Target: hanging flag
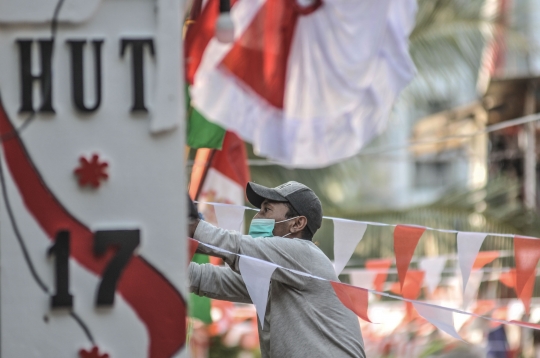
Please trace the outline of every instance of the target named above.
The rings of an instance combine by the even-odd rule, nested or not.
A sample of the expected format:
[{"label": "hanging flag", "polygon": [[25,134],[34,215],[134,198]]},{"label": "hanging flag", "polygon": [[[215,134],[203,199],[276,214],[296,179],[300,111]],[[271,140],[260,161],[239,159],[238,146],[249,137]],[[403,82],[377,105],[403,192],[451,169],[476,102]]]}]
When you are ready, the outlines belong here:
[{"label": "hanging flag", "polygon": [[245,206],[237,206],[229,205],[223,206],[219,205],[215,205],[214,208],[217,224],[218,227],[228,230],[238,231],[242,231],[242,224],[244,219]]},{"label": "hanging flag", "polygon": [[487,233],[470,232],[458,232],[457,237],[457,243],[458,259],[462,276],[462,291],[465,292],[470,273],[481,246],[487,235]]},{"label": "hanging flag", "polygon": [[456,330],[454,324],[453,312],[449,310],[445,309],[441,307],[437,307],[430,305],[423,304],[419,302],[412,303],[413,304],[417,312],[425,319],[442,331],[459,340],[463,340]]},{"label": "hanging flag", "polygon": [[257,314],[261,325],[261,329],[264,328],[264,317],[266,310],[271,276],[277,267],[278,266],[269,262],[245,256],[241,256],[239,263],[239,269],[251,299],[256,308]]},{"label": "hanging flag", "polygon": [[515,290],[516,294],[523,304],[526,312],[528,313],[530,306],[530,302],[532,295],[536,278],[536,270],[534,270],[532,275],[529,277],[521,291],[517,291],[517,283],[516,285],[517,278],[516,269],[511,269],[511,270],[501,273],[498,280],[506,286]]},{"label": "hanging flag", "polygon": [[371,259],[366,261],[366,269],[376,271],[377,273],[373,285],[374,283],[375,290],[380,292],[384,291],[384,284],[386,280],[388,274],[388,270],[392,263],[392,259]]},{"label": "hanging flag", "polygon": [[338,298],[343,304],[345,306],[355,313],[357,316],[366,321],[372,323],[368,316],[368,290],[361,288],[352,286],[342,283],[338,282],[330,281]]},{"label": "hanging flag", "polygon": [[[530,299],[534,286],[536,267],[540,258],[540,240],[537,238],[514,236],[514,249],[516,272],[516,291],[518,296],[523,302],[526,312],[529,313]],[[532,286],[530,296],[529,293],[529,288],[525,289],[529,282],[532,281]]]},{"label": "hanging flag", "polygon": [[356,247],[363,237],[367,228],[367,224],[359,222],[340,219],[333,219],[334,227],[334,265],[336,274],[339,275],[346,265],[353,253]]},{"label": "hanging flag", "polygon": [[446,257],[430,257],[428,258],[422,258],[420,261],[419,266],[425,273],[425,283],[427,287],[430,294],[432,294],[438,285],[441,279],[441,274],[445,266],[447,261]]},{"label": "hanging flag", "polygon": [[218,225],[213,206],[203,204],[206,202],[213,202],[238,205],[244,205],[245,199],[245,187],[250,179],[249,170],[247,163],[247,155],[243,141],[235,134],[227,131],[222,150],[199,149],[197,152],[192,173],[189,192],[191,197],[199,200],[199,210],[203,215],[206,221],[210,222],[215,225]]},{"label": "hanging flag", "polygon": [[366,270],[358,269],[349,271],[349,275],[350,283],[354,286],[363,288],[368,289],[373,289],[374,285],[374,281],[377,275],[377,272]]},{"label": "hanging flag", "polygon": [[193,84],[193,77],[201,61],[205,49],[208,43],[215,33],[215,26],[219,12],[219,0],[209,0],[204,8],[200,8],[203,1],[194,2],[184,40],[184,50],[187,88],[186,88],[187,128],[187,135],[186,144],[192,148],[202,148],[221,149],[224,141],[226,130],[220,126],[207,120],[198,110],[191,105],[191,99],[189,93],[189,86]]},{"label": "hanging flag", "polygon": [[237,133],[243,138],[253,144],[256,154],[274,159],[290,166],[311,168],[326,166],[357,154],[369,141],[385,129],[394,101],[414,75],[414,65],[408,52],[408,37],[414,26],[417,5],[415,0],[328,1],[314,0],[301,1],[276,0],[238,1],[230,10],[235,29],[235,41],[230,44],[221,43],[212,37],[218,10],[217,0],[206,1],[197,23],[192,27],[194,40],[186,35],[186,43],[193,43],[192,50],[186,50],[187,77],[193,84],[190,89],[194,106],[209,120]]},{"label": "hanging flag", "polygon": [[226,130],[220,126],[207,120],[197,109],[192,106],[188,88],[186,91],[187,127],[186,145],[192,148],[199,148],[222,149],[224,139],[226,134]]},{"label": "hanging flag", "polygon": [[419,240],[425,230],[424,227],[397,225],[394,231],[394,250],[396,258],[396,265],[399,279],[402,289],[406,277],[408,268],[413,255]]},{"label": "hanging flag", "polygon": [[192,259],[195,254],[196,250],[198,249],[199,243],[198,241],[191,238],[189,238],[189,254],[188,261]]}]

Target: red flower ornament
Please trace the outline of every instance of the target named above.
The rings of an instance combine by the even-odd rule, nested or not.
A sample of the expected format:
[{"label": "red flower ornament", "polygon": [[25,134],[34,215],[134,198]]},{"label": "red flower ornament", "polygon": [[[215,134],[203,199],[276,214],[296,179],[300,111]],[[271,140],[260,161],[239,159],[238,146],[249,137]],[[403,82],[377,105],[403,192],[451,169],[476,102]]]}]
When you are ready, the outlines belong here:
[{"label": "red flower ornament", "polygon": [[89,185],[94,188],[98,188],[103,180],[109,179],[106,170],[108,167],[108,162],[100,161],[98,155],[94,154],[89,162],[83,155],[79,158],[80,165],[74,172],[78,179],[79,186],[83,187]]},{"label": "red flower ornament", "polygon": [[90,351],[84,350],[86,349],[81,349],[79,352],[79,357],[82,358],[109,358],[109,354],[106,353],[100,354],[97,346],[94,346]]}]

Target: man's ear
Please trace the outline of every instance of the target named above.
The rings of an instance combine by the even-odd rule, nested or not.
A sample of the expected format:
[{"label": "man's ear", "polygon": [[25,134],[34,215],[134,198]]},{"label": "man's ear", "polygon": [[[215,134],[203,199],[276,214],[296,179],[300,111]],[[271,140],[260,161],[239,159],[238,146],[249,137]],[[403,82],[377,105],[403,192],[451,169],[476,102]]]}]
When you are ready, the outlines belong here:
[{"label": "man's ear", "polygon": [[301,232],[307,225],[307,218],[304,216],[299,216],[294,222],[291,232],[292,231],[296,233],[297,232]]}]

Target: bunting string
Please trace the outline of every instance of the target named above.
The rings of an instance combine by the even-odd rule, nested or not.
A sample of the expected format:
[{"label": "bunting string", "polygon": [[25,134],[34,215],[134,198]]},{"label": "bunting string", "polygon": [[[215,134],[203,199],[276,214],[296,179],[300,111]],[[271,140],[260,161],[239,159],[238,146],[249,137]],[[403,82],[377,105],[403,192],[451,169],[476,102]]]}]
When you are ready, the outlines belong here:
[{"label": "bunting string", "polygon": [[[531,329],[540,330],[540,326],[532,323],[513,320],[509,321],[486,316],[472,312],[468,312],[460,309],[442,306],[427,302],[394,295],[387,293],[365,288],[358,287],[339,282],[328,280],[320,277],[296,270],[284,267],[258,258],[236,253],[213,246],[194,239],[189,239],[196,242],[213,250],[236,256],[241,259],[243,258],[256,261],[259,261],[264,264],[273,266],[277,268],[291,272],[296,274],[331,283],[333,282],[338,284],[369,292],[378,295],[406,302],[416,305],[420,305],[424,307],[430,307],[448,312],[466,315],[505,325],[514,325]],[[365,317],[360,317],[365,320]]]},{"label": "bunting string", "polygon": [[[366,224],[371,226],[392,227],[402,226],[413,227],[421,228],[429,231],[433,231],[445,233],[456,234],[460,233],[462,231],[447,229],[442,229],[412,224],[392,224],[376,222],[355,220],[341,218],[329,216],[323,216],[323,219],[336,220],[346,222],[352,222],[362,224]],[[205,202],[201,204],[216,206],[227,206],[232,207],[243,208],[247,210],[255,211],[259,211],[259,209],[245,206],[211,202]],[[511,238],[513,239],[515,236],[519,236],[520,238],[533,239],[539,239],[535,237],[523,236],[515,234],[489,233],[482,233],[488,236],[493,236]],[[199,203],[198,200],[194,202]]]}]

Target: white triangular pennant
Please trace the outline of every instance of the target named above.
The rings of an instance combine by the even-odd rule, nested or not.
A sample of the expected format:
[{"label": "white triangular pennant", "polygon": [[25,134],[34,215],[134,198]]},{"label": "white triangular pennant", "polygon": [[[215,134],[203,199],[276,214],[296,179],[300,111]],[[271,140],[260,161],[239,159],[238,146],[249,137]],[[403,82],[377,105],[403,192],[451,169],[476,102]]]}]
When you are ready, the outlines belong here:
[{"label": "white triangular pennant", "polygon": [[439,283],[441,279],[441,274],[445,266],[447,260],[446,257],[427,257],[421,259],[419,265],[422,270],[425,271],[424,283],[425,283],[430,293],[433,293]]},{"label": "white triangular pennant", "polygon": [[344,268],[354,251],[359,242],[361,241],[367,228],[367,224],[359,222],[338,219],[334,219],[334,264],[335,272],[339,275]]},{"label": "white triangular pennant", "polygon": [[414,307],[421,316],[439,329],[443,331],[453,337],[457,339],[462,340],[461,336],[457,332],[455,328],[454,323],[453,312],[449,310],[429,305],[425,305],[417,302],[413,302]]},{"label": "white triangular pennant", "polygon": [[277,265],[261,260],[245,256],[241,256],[239,263],[239,269],[251,299],[256,309],[262,329],[264,324],[264,319],[268,298],[270,280],[273,273],[277,267]]},{"label": "white triangular pennant", "polygon": [[457,237],[457,245],[458,259],[462,275],[463,291],[464,292],[475,260],[482,244],[488,233],[470,232],[458,232]]},{"label": "white triangular pennant", "polygon": [[463,294],[463,303],[462,305],[464,308],[469,306],[472,301],[476,299],[479,287],[482,281],[484,274],[484,272],[480,270],[471,273],[468,281],[467,285]]},{"label": "white triangular pennant", "polygon": [[368,289],[372,289],[375,278],[377,276],[378,272],[370,270],[359,269],[357,270],[351,270],[349,273],[350,283],[354,286],[363,288]]},{"label": "white triangular pennant", "polygon": [[228,230],[238,231],[240,232],[242,228],[241,228],[244,218],[245,207],[241,206],[227,205],[215,205],[214,208],[215,213],[218,227]]}]

